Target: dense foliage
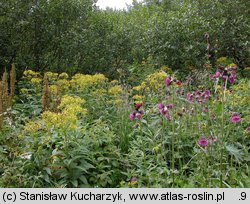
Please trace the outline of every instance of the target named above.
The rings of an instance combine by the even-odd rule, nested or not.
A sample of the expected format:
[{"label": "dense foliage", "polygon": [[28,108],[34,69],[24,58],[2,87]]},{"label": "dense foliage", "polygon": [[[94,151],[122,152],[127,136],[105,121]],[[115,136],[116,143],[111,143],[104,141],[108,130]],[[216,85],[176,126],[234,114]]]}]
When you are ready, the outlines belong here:
[{"label": "dense foliage", "polygon": [[[212,61],[221,56],[231,57],[242,69],[249,65],[249,1],[241,0],[178,0],[174,1],[166,0],[158,1],[148,0],[142,3],[133,2],[133,6],[129,7],[127,11],[100,10],[96,8],[94,0],[69,1],[57,0],[27,0],[23,1],[15,0],[0,0],[0,68],[8,67],[14,61],[19,67],[18,77],[27,66],[40,71],[50,70],[61,72],[66,70],[70,73],[94,73],[99,72],[107,74],[113,78],[119,75],[130,75],[132,67],[152,56],[154,68],[158,68],[164,65],[170,66],[175,70],[189,71],[192,66],[199,70],[208,58]],[[203,36],[208,32],[210,36],[210,44],[208,56],[203,54],[208,51],[206,40]]]}]

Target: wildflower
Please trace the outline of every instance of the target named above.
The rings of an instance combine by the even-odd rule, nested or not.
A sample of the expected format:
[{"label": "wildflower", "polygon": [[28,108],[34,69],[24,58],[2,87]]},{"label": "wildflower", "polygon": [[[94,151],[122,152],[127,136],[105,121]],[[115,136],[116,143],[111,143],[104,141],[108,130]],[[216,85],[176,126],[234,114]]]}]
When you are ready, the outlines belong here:
[{"label": "wildflower", "polygon": [[187,95],[187,99],[188,101],[193,102],[193,94],[192,94],[188,92]]},{"label": "wildflower", "polygon": [[129,117],[131,121],[134,121],[135,118],[134,113],[130,113]]},{"label": "wildflower", "polygon": [[138,180],[138,177],[134,176],[133,176],[128,183],[131,187],[132,186],[136,184]]},{"label": "wildflower", "polygon": [[210,73],[209,77],[211,80],[214,79],[215,75],[211,74]]},{"label": "wildflower", "polygon": [[167,87],[170,86],[172,82],[172,78],[171,77],[167,77],[165,80],[165,83]]},{"label": "wildflower", "polygon": [[207,112],[207,108],[203,107],[202,112],[205,113]]},{"label": "wildflower", "polygon": [[211,94],[212,93],[208,90],[207,90],[203,93],[205,94],[205,98],[210,96]]},{"label": "wildflower", "polygon": [[59,77],[61,79],[68,79],[68,77],[69,77],[67,73],[64,72],[60,74]]},{"label": "wildflower", "polygon": [[137,119],[140,119],[141,117],[141,115],[138,111],[135,115]]},{"label": "wildflower", "polygon": [[135,105],[135,109],[138,110],[141,108],[142,104],[143,103],[136,103]]},{"label": "wildflower", "polygon": [[140,113],[142,115],[146,114],[145,113],[143,110],[139,110],[138,113]]},{"label": "wildflower", "polygon": [[222,79],[224,80],[222,81],[226,81],[228,77],[229,76],[223,75]]},{"label": "wildflower", "polygon": [[120,95],[118,94],[122,93],[122,87],[118,85],[114,85],[116,86],[112,86],[109,90],[108,92],[112,95]]},{"label": "wildflower", "polygon": [[235,75],[231,75],[229,78],[229,80],[230,84],[234,84],[235,82]]},{"label": "wildflower", "polygon": [[164,108],[164,104],[160,103],[158,105],[159,110],[165,109]]},{"label": "wildflower", "polygon": [[233,123],[237,123],[241,121],[241,117],[236,113],[233,113],[231,117],[231,122]]},{"label": "wildflower", "polygon": [[42,80],[39,78],[32,78],[30,82],[34,85],[37,86],[39,86],[40,85]]},{"label": "wildflower", "polygon": [[246,130],[249,134],[250,132],[250,125]]},{"label": "wildflower", "polygon": [[215,78],[217,78],[221,77],[221,73],[218,71],[216,71],[215,76]]},{"label": "wildflower", "polygon": [[198,145],[202,147],[207,147],[208,145],[208,140],[205,138],[200,138],[198,141]]},{"label": "wildflower", "polygon": [[165,116],[168,114],[168,110],[167,107],[164,107],[164,108],[160,110],[161,114]]},{"label": "wildflower", "polygon": [[177,80],[176,83],[179,87],[180,86],[182,85],[182,82],[179,80]]},{"label": "wildflower", "polygon": [[172,109],[173,108],[173,104],[169,104],[167,107],[167,108]]}]

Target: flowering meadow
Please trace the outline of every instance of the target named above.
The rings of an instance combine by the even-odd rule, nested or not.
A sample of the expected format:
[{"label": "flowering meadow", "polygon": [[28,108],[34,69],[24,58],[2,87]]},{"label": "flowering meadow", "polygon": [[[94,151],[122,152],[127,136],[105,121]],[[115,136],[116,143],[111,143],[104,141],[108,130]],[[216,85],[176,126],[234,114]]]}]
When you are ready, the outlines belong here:
[{"label": "flowering meadow", "polygon": [[0,187],[138,187],[190,188],[207,187],[211,188],[220,187],[250,187],[250,80],[240,76],[238,66],[233,63],[228,63],[226,58],[218,58],[215,67],[207,68],[201,72],[196,71],[184,77],[167,67],[163,67],[150,73],[137,81],[111,80],[104,75],[99,73],[92,75],[78,73],[70,76],[64,72],[60,73],[50,72],[41,73],[28,69],[24,71],[20,80],[15,84],[15,64],[12,65],[11,73],[5,72],[0,83]]}]

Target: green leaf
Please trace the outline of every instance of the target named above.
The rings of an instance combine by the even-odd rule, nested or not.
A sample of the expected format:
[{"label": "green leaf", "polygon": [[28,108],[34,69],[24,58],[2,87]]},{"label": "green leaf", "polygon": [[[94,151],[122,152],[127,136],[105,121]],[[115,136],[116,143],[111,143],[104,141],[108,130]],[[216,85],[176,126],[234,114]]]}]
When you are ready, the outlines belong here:
[{"label": "green leaf", "polygon": [[243,154],[240,149],[239,149],[235,146],[233,144],[229,144],[225,146],[225,147],[229,154],[233,155],[236,159],[236,160],[241,161],[242,161],[242,158]]}]

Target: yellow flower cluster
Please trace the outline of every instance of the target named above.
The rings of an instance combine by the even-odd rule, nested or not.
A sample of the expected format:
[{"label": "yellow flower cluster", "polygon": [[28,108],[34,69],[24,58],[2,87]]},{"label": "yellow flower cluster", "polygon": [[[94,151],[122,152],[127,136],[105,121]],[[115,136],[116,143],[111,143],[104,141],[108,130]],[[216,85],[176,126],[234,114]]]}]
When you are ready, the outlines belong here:
[{"label": "yellow flower cluster", "polygon": [[32,85],[33,84],[35,86],[40,86],[41,85],[42,79],[40,78],[34,77],[36,78],[32,78],[30,81]]},{"label": "yellow flower cluster", "polygon": [[77,74],[73,76],[71,81],[70,82],[71,86],[75,88],[79,88],[83,90],[87,88],[92,87],[96,85],[102,85],[108,81],[108,80],[103,74],[87,75],[79,74]]},{"label": "yellow flower cluster", "polygon": [[118,85],[111,87],[108,92],[109,94],[114,95],[118,95],[122,93],[122,87]]},{"label": "yellow flower cluster", "polygon": [[220,58],[216,60],[216,64],[218,65],[222,65],[225,66],[229,64],[229,59],[226,57],[220,57]]},{"label": "yellow flower cluster", "polygon": [[29,92],[30,91],[26,88],[23,88],[19,91],[23,94],[28,94]]},{"label": "yellow flower cluster", "polygon": [[49,81],[53,81],[57,80],[58,76],[58,73],[48,72],[45,73]]},{"label": "yellow flower cluster", "polygon": [[118,83],[118,80],[113,80],[109,83],[112,85],[118,85],[119,81]]},{"label": "yellow flower cluster", "polygon": [[141,83],[142,84],[138,86],[133,88],[133,89],[137,91],[141,91],[145,90],[147,91],[151,90],[156,91],[162,87],[164,86],[164,81],[166,78],[167,77],[167,73],[163,71],[158,71],[146,77],[145,81]]},{"label": "yellow flower cluster", "polygon": [[235,106],[245,106],[249,107],[250,105],[250,97],[249,93],[250,87],[250,81],[245,80],[241,80],[238,85],[233,86],[233,93],[230,98],[229,103],[230,105]]},{"label": "yellow flower cluster", "polygon": [[81,104],[84,104],[85,102],[85,100],[77,96],[72,96],[66,95],[64,96],[63,96],[59,107],[60,109],[64,109],[69,107],[72,106],[79,106],[80,108]]},{"label": "yellow flower cluster", "polygon": [[145,98],[144,96],[140,95],[134,95],[133,98],[136,104],[137,103],[143,103],[143,102]]},{"label": "yellow flower cluster", "polygon": [[41,73],[30,70],[25,70],[23,74],[25,77],[31,78],[35,77],[36,78],[40,76],[40,74]]},{"label": "yellow flower cluster", "polygon": [[70,86],[70,82],[66,79],[60,79],[56,81],[56,85],[60,88],[58,89],[65,91],[63,90],[68,90]]},{"label": "yellow flower cluster", "polygon": [[59,91],[58,88],[58,86],[56,85],[50,85],[49,88],[49,92],[53,97],[53,95],[57,95]]},{"label": "yellow flower cluster", "polygon": [[59,79],[68,79],[69,77],[67,73],[64,72],[59,75]]},{"label": "yellow flower cluster", "polygon": [[80,98],[81,97],[65,95],[62,99],[60,104],[58,108],[62,111],[58,113],[57,113],[49,111],[45,111],[42,115],[42,118],[46,126],[50,128],[55,127],[63,129],[67,128],[67,129],[71,130],[75,130],[77,128],[78,114],[85,115],[88,111],[80,106],[86,101]]}]

